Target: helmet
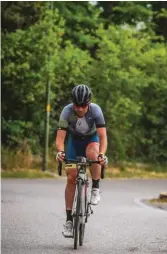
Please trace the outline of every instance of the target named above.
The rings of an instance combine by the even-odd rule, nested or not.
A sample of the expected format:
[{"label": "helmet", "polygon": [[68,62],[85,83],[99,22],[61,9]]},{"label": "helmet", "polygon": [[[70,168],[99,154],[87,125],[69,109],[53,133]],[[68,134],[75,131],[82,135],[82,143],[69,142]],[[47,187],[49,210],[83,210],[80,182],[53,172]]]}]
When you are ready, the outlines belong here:
[{"label": "helmet", "polygon": [[92,93],[91,92],[91,91],[88,86],[87,86],[83,84],[79,85],[78,85],[73,88],[72,93],[72,99],[73,103],[75,103],[79,105],[89,104],[88,103],[90,102]]}]

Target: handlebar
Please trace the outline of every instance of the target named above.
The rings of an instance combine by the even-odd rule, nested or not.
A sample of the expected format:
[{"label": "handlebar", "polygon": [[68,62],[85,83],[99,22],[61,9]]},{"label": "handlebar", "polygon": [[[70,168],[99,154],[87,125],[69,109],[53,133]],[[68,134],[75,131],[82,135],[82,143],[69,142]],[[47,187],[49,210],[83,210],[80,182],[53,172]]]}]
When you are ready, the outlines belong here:
[{"label": "handlebar", "polygon": [[62,163],[60,161],[58,164],[58,172],[59,176],[62,176]]},{"label": "handlebar", "polygon": [[[76,163],[76,164],[89,166],[94,163],[100,164],[100,162],[96,160],[91,160],[84,157],[79,157],[79,159],[69,159],[65,158],[63,162],[61,162],[58,163],[58,172],[59,176],[62,176],[62,165],[64,161],[64,163],[68,164],[69,163]],[[101,178],[104,179],[104,166],[102,166],[101,169]]]},{"label": "handlebar", "polygon": [[89,166],[94,163],[100,164],[101,163],[97,160],[92,160],[82,157],[78,159],[65,159],[64,161],[66,164],[71,163],[75,163],[76,164]]}]

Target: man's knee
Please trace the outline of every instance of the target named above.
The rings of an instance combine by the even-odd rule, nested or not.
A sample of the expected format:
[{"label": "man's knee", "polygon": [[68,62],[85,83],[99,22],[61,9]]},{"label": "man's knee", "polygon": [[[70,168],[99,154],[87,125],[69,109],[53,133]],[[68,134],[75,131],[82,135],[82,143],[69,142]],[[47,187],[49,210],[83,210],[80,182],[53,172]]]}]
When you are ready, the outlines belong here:
[{"label": "man's knee", "polygon": [[68,169],[67,172],[67,183],[70,184],[75,184],[76,182],[77,170],[75,169]]},{"label": "man's knee", "polygon": [[95,142],[90,143],[87,147],[86,151],[86,155],[88,158],[93,160],[97,160],[97,157],[99,153],[99,143]]}]

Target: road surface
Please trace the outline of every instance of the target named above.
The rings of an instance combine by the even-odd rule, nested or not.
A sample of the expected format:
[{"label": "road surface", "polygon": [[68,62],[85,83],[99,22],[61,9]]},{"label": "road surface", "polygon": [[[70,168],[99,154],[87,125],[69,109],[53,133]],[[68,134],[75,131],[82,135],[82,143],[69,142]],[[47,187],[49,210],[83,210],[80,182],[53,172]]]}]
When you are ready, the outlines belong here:
[{"label": "road surface", "polygon": [[64,196],[65,178],[60,179],[30,180],[16,179],[18,180],[2,180],[1,188],[2,190],[1,197],[2,195],[1,212],[2,216],[1,227],[1,233],[2,243],[1,248],[2,254],[69,254],[73,253],[88,254],[127,254],[125,253],[156,254],[167,253],[167,211],[162,210],[146,206],[139,202],[141,198],[149,198],[158,197],[159,193],[167,190],[167,179],[161,180],[101,180],[101,203],[97,206],[93,208],[94,214],[90,217],[86,228],[84,246],[78,248],[78,250],[73,250],[73,239],[65,239],[62,235],[63,225],[65,221]]}]

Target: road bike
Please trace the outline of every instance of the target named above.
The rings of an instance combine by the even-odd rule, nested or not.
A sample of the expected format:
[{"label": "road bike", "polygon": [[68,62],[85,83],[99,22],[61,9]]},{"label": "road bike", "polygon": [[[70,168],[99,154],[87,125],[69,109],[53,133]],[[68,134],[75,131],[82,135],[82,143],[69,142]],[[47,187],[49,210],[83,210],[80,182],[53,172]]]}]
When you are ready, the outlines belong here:
[{"label": "road bike", "polygon": [[[91,206],[89,190],[89,183],[88,176],[86,172],[87,166],[89,166],[94,163],[100,164],[99,163],[99,161],[91,160],[87,159],[84,157],[77,157],[77,159],[75,160],[65,160],[65,168],[73,167],[72,164],[76,164],[77,173],[76,182],[76,186],[73,204],[72,208],[73,228],[74,249],[77,249],[78,245],[78,241],[80,246],[82,246],[83,245],[85,229],[85,225],[88,221],[88,217],[93,213]],[[58,168],[59,175],[62,175],[62,163],[59,163]],[[104,169],[102,166],[101,171],[101,177],[104,178]]]}]

